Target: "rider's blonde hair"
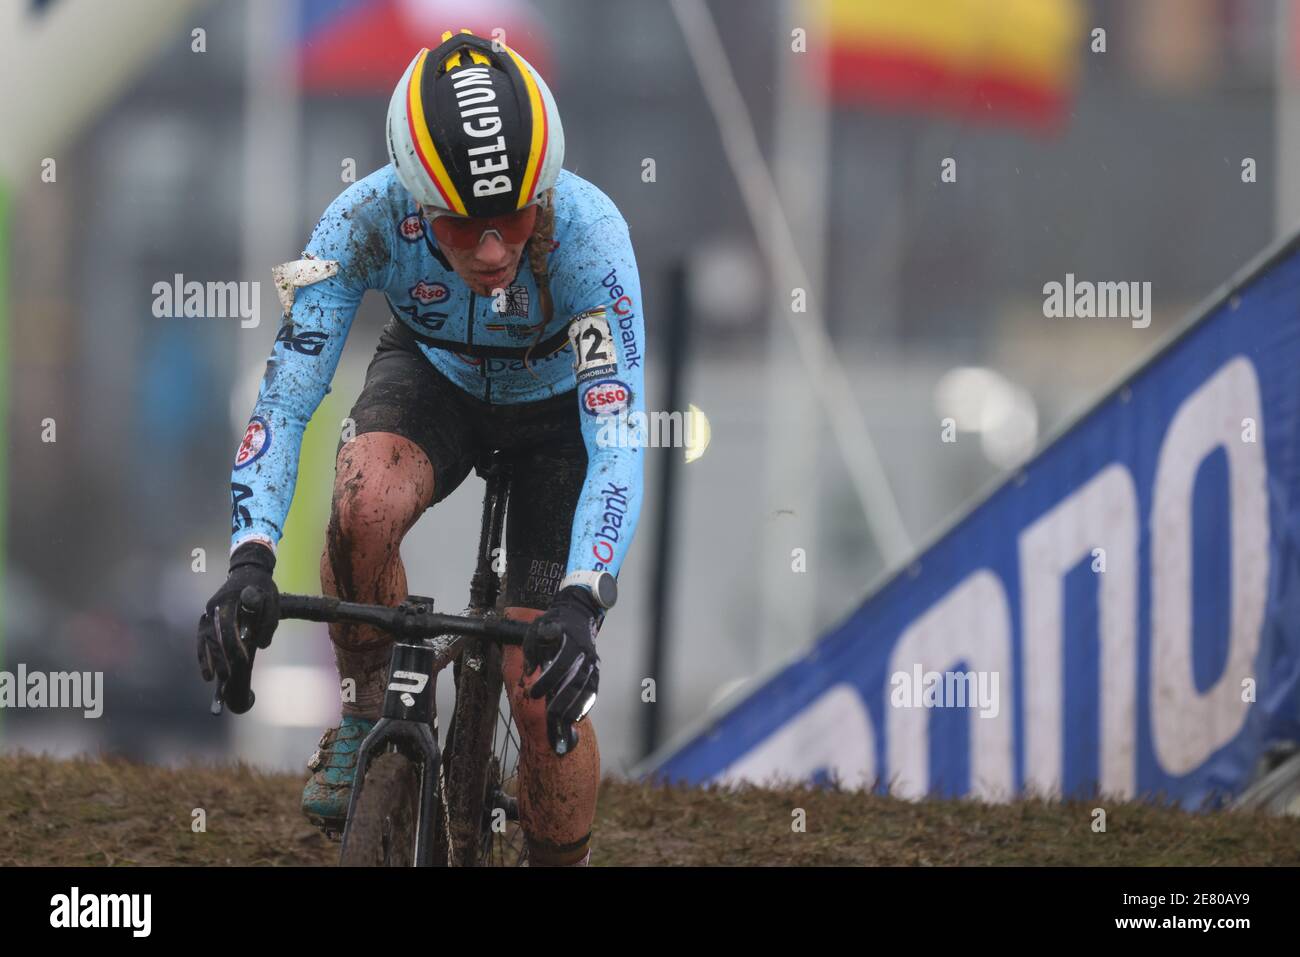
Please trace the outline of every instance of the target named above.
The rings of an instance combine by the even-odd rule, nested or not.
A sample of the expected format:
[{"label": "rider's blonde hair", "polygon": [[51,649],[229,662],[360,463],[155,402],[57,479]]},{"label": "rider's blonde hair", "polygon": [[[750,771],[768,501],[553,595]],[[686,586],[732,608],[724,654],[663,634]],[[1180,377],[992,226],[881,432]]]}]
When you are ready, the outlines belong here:
[{"label": "rider's blonde hair", "polygon": [[554,306],[549,285],[549,257],[552,247],[554,232],[554,188],[543,193],[532,235],[529,237],[527,252],[530,268],[540,294],[542,318],[534,339],[525,354],[524,360],[526,368],[537,379],[537,374],[532,368],[530,359],[533,350],[541,340],[542,334],[553,318]]}]

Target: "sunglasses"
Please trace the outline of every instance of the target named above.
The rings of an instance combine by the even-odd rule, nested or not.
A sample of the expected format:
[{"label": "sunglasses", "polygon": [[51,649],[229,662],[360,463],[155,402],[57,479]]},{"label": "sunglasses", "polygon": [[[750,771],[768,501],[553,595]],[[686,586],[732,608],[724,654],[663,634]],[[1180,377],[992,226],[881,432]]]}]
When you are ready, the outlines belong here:
[{"label": "sunglasses", "polygon": [[520,210],[503,216],[485,218],[463,217],[448,214],[441,210],[423,207],[424,216],[430,223],[435,237],[440,245],[460,249],[472,249],[477,247],[488,232],[494,232],[502,243],[509,245],[525,242],[531,235],[536,221],[538,206],[530,205]]}]

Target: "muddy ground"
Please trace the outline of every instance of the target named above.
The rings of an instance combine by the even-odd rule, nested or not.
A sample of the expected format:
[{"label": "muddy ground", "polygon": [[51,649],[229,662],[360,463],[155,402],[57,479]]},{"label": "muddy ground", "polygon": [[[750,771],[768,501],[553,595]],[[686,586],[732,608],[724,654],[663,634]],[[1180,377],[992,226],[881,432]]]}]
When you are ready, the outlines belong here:
[{"label": "muddy ground", "polygon": [[[1194,813],[1142,804],[1055,803],[1029,801],[1008,805],[985,805],[964,801],[909,802],[851,792],[800,788],[727,790],[662,788],[608,779],[602,785],[594,831],[593,865],[785,865],[1300,865],[1300,820],[1241,813]],[[298,803],[305,774],[268,774],[240,765],[167,769],[99,759],[60,760],[22,755],[0,755],[0,865],[332,865],[339,851],[299,815]],[[1106,832],[1093,832],[1093,808],[1106,808]],[[205,811],[206,831],[193,830],[196,808]],[[794,829],[801,809],[807,830]]]}]

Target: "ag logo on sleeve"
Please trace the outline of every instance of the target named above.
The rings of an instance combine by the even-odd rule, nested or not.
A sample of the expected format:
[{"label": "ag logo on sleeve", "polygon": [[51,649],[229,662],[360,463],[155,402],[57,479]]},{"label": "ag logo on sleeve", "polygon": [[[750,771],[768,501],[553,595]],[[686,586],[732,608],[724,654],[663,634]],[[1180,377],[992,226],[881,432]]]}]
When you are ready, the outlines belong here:
[{"label": "ag logo on sleeve", "polygon": [[575,353],[575,369],[577,381],[582,382],[612,374],[616,370],[617,358],[604,306],[600,306],[578,314],[569,325],[569,337]]}]

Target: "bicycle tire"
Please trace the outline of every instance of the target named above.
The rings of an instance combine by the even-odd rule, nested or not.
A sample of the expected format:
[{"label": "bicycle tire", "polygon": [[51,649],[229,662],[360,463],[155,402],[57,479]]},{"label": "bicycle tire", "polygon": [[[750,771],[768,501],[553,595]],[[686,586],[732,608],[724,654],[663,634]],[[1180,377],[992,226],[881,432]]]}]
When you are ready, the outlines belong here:
[{"label": "bicycle tire", "polygon": [[[482,866],[528,866],[527,846],[519,817],[519,782],[518,764],[520,745],[507,692],[503,689],[502,694],[503,703],[499,707],[500,718],[495,728],[488,777],[486,784],[490,814],[485,826]],[[503,819],[496,816],[498,810],[504,815]]]},{"label": "bicycle tire", "polygon": [[[494,730],[484,787],[484,819],[481,850],[475,866],[527,866],[527,848],[518,819],[518,774],[519,740],[511,718],[509,700],[503,688],[498,721]],[[445,792],[448,771],[454,752],[455,728],[454,719],[449,725],[447,744],[441,765],[440,796],[435,830],[432,835],[437,865],[442,866],[449,864],[446,805],[442,797]],[[497,814],[498,809],[505,814],[504,822]]]},{"label": "bicycle tire", "polygon": [[400,752],[386,752],[375,757],[371,762],[341,849],[340,865],[362,867],[409,867],[415,864],[415,831],[420,809],[420,781],[417,765]]},{"label": "bicycle tire", "polygon": [[475,641],[464,649],[456,691],[453,732],[448,745],[447,784],[445,791],[448,861],[451,866],[478,866],[482,863],[489,764],[492,756],[493,734],[496,728],[502,681],[500,647],[494,643]]}]

